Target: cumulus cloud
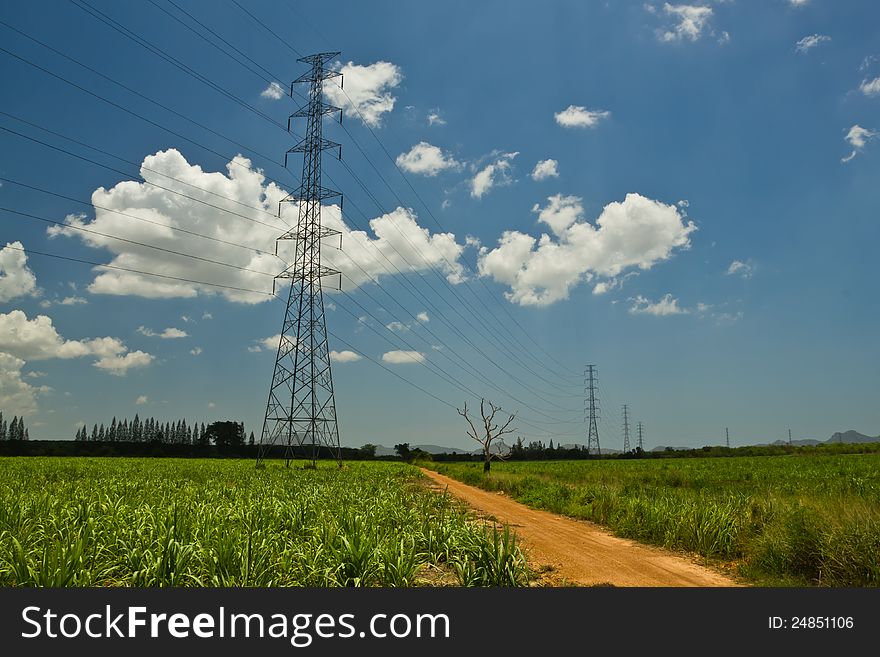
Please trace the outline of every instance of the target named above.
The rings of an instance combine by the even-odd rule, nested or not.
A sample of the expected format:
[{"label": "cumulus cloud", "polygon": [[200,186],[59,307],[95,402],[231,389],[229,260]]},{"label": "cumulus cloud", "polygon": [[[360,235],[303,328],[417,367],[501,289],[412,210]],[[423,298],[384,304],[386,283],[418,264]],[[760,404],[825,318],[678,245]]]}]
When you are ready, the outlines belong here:
[{"label": "cumulus cloud", "polygon": [[330,103],[342,108],[346,116],[359,119],[371,127],[377,127],[381,125],[383,115],[393,110],[396,100],[391,91],[399,85],[403,78],[402,70],[392,63],[381,61],[364,66],[350,61],[339,68],[343,76],[343,86],[340,86],[339,78],[330,78],[324,82],[324,92]]},{"label": "cumulus cloud", "polygon": [[861,82],[859,88],[864,95],[871,97],[880,95],[880,77],[877,77],[871,80],[866,79]]},{"label": "cumulus cloud", "polygon": [[788,0],[790,5],[795,6],[804,6],[810,1],[808,0]]},{"label": "cumulus cloud", "polygon": [[609,117],[611,112],[604,110],[590,110],[582,106],[571,105],[565,109],[554,114],[555,121],[561,126],[572,128],[588,128],[595,127],[600,121]]},{"label": "cumulus cloud", "polygon": [[34,274],[27,265],[27,256],[20,241],[8,242],[5,247],[0,250],[0,302],[6,302],[18,297],[29,295],[33,295],[37,292],[36,279]]},{"label": "cumulus cloud", "polygon": [[538,214],[538,221],[547,225],[553,235],[543,234],[538,238],[518,231],[504,231],[495,249],[481,248],[478,258],[478,273],[511,287],[505,295],[511,302],[523,305],[548,305],[568,297],[571,289],[581,282],[617,277],[628,268],[648,269],[672,256],[675,250],[689,248],[689,236],[697,227],[685,219],[678,208],[631,192],[622,202],[612,202],[605,206],[593,225],[584,219],[581,198],[559,195],[548,197],[548,204],[542,208],[536,205],[532,210]]},{"label": "cumulus cloud", "polygon": [[[239,156],[227,165],[227,173],[206,171],[188,162],[178,150],[170,149],[145,157],[141,173],[147,181],[198,199],[201,203],[149,184],[130,181],[121,182],[108,190],[100,187],[92,195],[96,218],[89,220],[83,216],[68,216],[64,221],[71,226],[49,227],[49,237],[67,236],[112,253],[109,264],[125,268],[257,291],[265,290],[266,294],[219,288],[198,283],[157,278],[128,271],[100,270],[87,289],[94,294],[132,295],[150,298],[191,298],[202,295],[219,295],[233,303],[254,304],[271,300],[272,277],[283,268],[282,261],[270,254],[277,237],[289,228],[274,216],[287,191],[266,180],[261,170],[252,168],[249,159]],[[328,248],[322,255],[323,263],[346,274],[343,286],[359,285],[393,269],[386,257],[403,272],[420,271],[439,266],[453,282],[463,281],[463,269],[458,260],[462,250],[452,234],[433,234],[419,225],[417,215],[410,209],[398,208],[369,222],[370,232],[351,229],[342,219],[338,205],[323,207],[322,223],[341,232],[346,254]],[[234,265],[249,272],[169,254],[70,228],[76,226]],[[286,263],[294,260],[295,239],[279,242],[279,255]],[[282,205],[287,224],[295,220],[297,208]],[[180,232],[172,227],[205,235],[224,242],[211,241]]]},{"label": "cumulus cloud", "polygon": [[429,316],[427,312],[423,311],[419,312],[416,316],[417,321],[422,322],[420,323],[425,323],[429,322]]},{"label": "cumulus cloud", "polygon": [[471,191],[471,196],[475,198],[481,198],[495,186],[503,186],[511,184],[512,180],[510,173],[512,160],[518,155],[518,152],[496,154],[493,162],[480,169],[470,181]]},{"label": "cumulus cloud", "polygon": [[272,100],[277,100],[286,95],[285,90],[279,83],[274,81],[269,84],[269,86],[260,93],[261,97]]},{"label": "cumulus cloud", "polygon": [[9,313],[0,315],[0,352],[26,361],[35,360],[46,360],[54,358],[65,359],[92,357],[96,359],[93,364],[97,368],[119,376],[126,374],[129,369],[143,367],[152,362],[153,356],[142,351],[129,351],[122,341],[116,338],[106,337],[83,340],[66,340],[57,332],[50,317],[42,314],[30,321],[22,310],[14,310]]},{"label": "cumulus cloud", "polygon": [[845,137],[845,139],[852,148],[851,154],[841,159],[842,164],[850,161],[860,152],[864,149],[868,141],[875,138],[878,133],[872,130],[864,128],[856,124],[851,127]]},{"label": "cumulus cloud", "polygon": [[0,407],[7,416],[18,415],[31,415],[37,411],[38,405],[38,395],[49,392],[51,389],[47,386],[33,386],[22,379],[22,368],[26,365],[26,360],[0,350]]},{"label": "cumulus cloud", "polygon": [[749,278],[753,275],[755,268],[751,261],[747,261],[733,260],[726,271],[726,275],[736,275],[745,278]]},{"label": "cumulus cloud", "polygon": [[188,334],[183,330],[173,327],[165,328],[160,334],[150,329],[143,326],[139,326],[137,332],[147,337],[158,337],[162,339],[179,339],[188,337]]},{"label": "cumulus cloud", "polygon": [[435,109],[430,111],[427,115],[426,119],[429,126],[439,125],[440,126],[446,125],[446,120],[439,114],[439,109]]},{"label": "cumulus cloud", "polygon": [[796,52],[807,53],[810,49],[814,48],[824,42],[831,41],[831,37],[826,35],[812,34],[813,35],[806,36],[796,42],[795,48]]},{"label": "cumulus cloud", "polygon": [[542,181],[551,178],[559,177],[558,167],[558,163],[555,159],[539,160],[530,175],[533,180],[538,181]]},{"label": "cumulus cloud", "polygon": [[425,362],[426,359],[424,354],[418,351],[396,350],[385,352],[382,356],[382,361],[391,364],[417,364]]},{"label": "cumulus cloud", "polygon": [[355,362],[361,360],[362,358],[358,353],[348,350],[341,351],[330,351],[330,358],[332,362],[338,363]]},{"label": "cumulus cloud", "polygon": [[443,170],[459,168],[460,164],[450,155],[446,154],[438,147],[427,142],[421,141],[405,153],[401,153],[396,159],[396,164],[402,169],[408,172],[433,177]]},{"label": "cumulus cloud", "polygon": [[[663,6],[663,10],[673,23],[666,28],[657,30],[657,39],[664,43],[687,41],[693,42],[698,40],[706,30],[714,11],[711,7],[696,5],[673,5],[667,2]],[[714,32],[709,31],[714,37]]]},{"label": "cumulus cloud", "polygon": [[147,404],[149,400],[148,396],[144,395],[141,395],[136,398],[135,403],[137,405],[143,405]]},{"label": "cumulus cloud", "polygon": [[632,304],[629,310],[630,314],[647,314],[657,316],[666,316],[682,314],[686,314],[690,311],[679,306],[678,300],[668,293],[657,301],[653,302],[643,296],[639,295],[631,299]]},{"label": "cumulus cloud", "polygon": [[393,321],[386,325],[387,329],[394,332],[401,332],[409,330],[410,326],[406,324],[402,323],[398,321]]},{"label": "cumulus cloud", "polygon": [[200,355],[203,351],[203,349],[202,348],[197,346],[191,349],[190,352],[191,355],[196,356]]}]

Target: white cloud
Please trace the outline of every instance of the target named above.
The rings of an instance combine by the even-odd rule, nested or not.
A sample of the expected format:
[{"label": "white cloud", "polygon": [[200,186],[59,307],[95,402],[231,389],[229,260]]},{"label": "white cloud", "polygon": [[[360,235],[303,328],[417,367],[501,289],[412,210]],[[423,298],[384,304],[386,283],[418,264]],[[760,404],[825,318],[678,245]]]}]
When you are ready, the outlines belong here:
[{"label": "white cloud", "polygon": [[324,92],[331,104],[342,107],[347,117],[356,117],[371,127],[377,127],[381,124],[382,116],[393,109],[396,98],[390,91],[398,86],[403,78],[402,70],[392,63],[381,61],[365,66],[355,64],[350,61],[339,69],[343,76],[343,86],[341,87],[338,78],[330,78],[324,82]]},{"label": "white cloud", "polygon": [[69,296],[62,299],[59,303],[61,305],[75,305],[88,304],[88,300],[82,297],[76,296]]},{"label": "white cloud", "polygon": [[[227,289],[116,270],[99,270],[88,288],[91,293],[159,298],[191,298],[202,295],[220,295],[230,302],[254,304],[270,300],[271,278],[281,269],[281,261],[268,253],[256,253],[247,249],[267,250],[287,228],[274,216],[287,191],[265,181],[264,174],[239,155],[227,166],[227,173],[203,171],[200,166],[189,164],[179,152],[172,149],[145,157],[142,175],[148,180],[211,204],[206,205],[148,184],[125,180],[108,190],[99,187],[91,197],[96,205],[154,222],[148,223],[97,208],[91,222],[82,216],[67,216],[66,223],[214,260],[253,271],[244,271],[168,254],[65,227],[51,227],[48,232],[51,237],[62,235],[79,239],[91,247],[105,249],[112,254],[109,264],[164,275],[259,291],[265,290],[266,294]],[[349,276],[343,282],[347,289],[376,279],[391,268],[386,257],[404,273],[440,267],[454,283],[463,280],[463,267],[457,262],[462,250],[451,233],[433,234],[418,225],[417,216],[411,209],[398,208],[369,222],[370,232],[353,230],[342,221],[339,206],[325,206],[322,211],[323,224],[342,232],[345,254],[328,248],[322,255],[323,263]],[[294,260],[295,239],[279,242],[279,256],[288,263]],[[170,230],[171,226],[225,241],[211,241]],[[288,222],[295,221],[297,208],[284,204],[283,210]],[[224,213],[211,206],[219,206],[236,214]],[[158,175],[158,171],[183,182]]]},{"label": "white cloud", "polygon": [[269,86],[260,93],[261,97],[272,100],[277,100],[286,95],[285,90],[279,83],[274,81],[269,84]]},{"label": "white cloud", "polygon": [[213,402],[208,402],[207,405],[207,407],[212,409],[216,407],[216,404]]},{"label": "white cloud", "polygon": [[542,181],[551,178],[555,178],[559,176],[558,167],[558,163],[555,159],[539,160],[530,175],[533,180],[538,181]]},{"label": "white cloud", "polygon": [[571,105],[567,108],[554,114],[555,121],[561,126],[566,127],[588,128],[595,127],[600,121],[609,117],[611,112],[604,110],[590,110],[582,106]]},{"label": "white cloud", "polygon": [[202,316],[202,319],[205,320],[211,320],[213,319],[213,315],[212,314],[208,312],[204,312]]},{"label": "white cloud", "polygon": [[443,170],[460,168],[460,164],[450,155],[445,154],[440,148],[429,143],[422,141],[415,145],[406,153],[401,153],[396,159],[396,164],[402,169],[408,172],[433,177]]},{"label": "white cloud", "polygon": [[417,321],[422,322],[420,323],[425,323],[429,322],[429,316],[427,312],[423,311],[419,313],[416,316]]},{"label": "white cloud", "polygon": [[511,184],[512,178],[510,174],[511,164],[512,160],[518,155],[518,152],[496,154],[496,158],[493,162],[477,172],[471,180],[471,196],[475,198],[480,198],[490,191],[494,186],[503,186]]},{"label": "white cloud", "polygon": [[749,278],[753,275],[755,268],[754,264],[750,261],[733,260],[726,271],[726,275],[737,275],[743,278]]},{"label": "white cloud", "polygon": [[341,351],[330,351],[330,357],[331,361],[338,363],[355,362],[361,360],[362,358],[358,353],[348,350]]},{"label": "white cloud", "polygon": [[33,386],[22,379],[22,367],[26,364],[25,360],[11,354],[0,351],[0,408],[9,419],[14,415],[31,415],[37,411],[37,398],[39,394],[46,393],[52,390],[46,386]]},{"label": "white cloud", "polygon": [[394,351],[385,352],[382,356],[382,361],[391,364],[417,364],[425,362],[425,355],[422,353],[417,351],[393,350]]},{"label": "white cloud", "polygon": [[826,35],[812,34],[813,35],[806,36],[796,42],[795,49],[797,52],[806,53],[811,49],[821,44],[822,43],[831,41],[831,37]]},{"label": "white cloud", "polygon": [[671,257],[675,249],[686,249],[690,246],[689,235],[697,228],[692,222],[688,222],[676,207],[632,193],[627,194],[623,202],[612,202],[605,206],[594,225],[584,220],[581,198],[559,195],[548,197],[548,206],[532,208],[539,216],[539,221],[548,225],[555,237],[545,234],[538,238],[516,231],[504,231],[495,249],[482,248],[478,260],[479,273],[511,287],[505,295],[510,301],[522,305],[546,305],[568,298],[570,290],[582,281],[619,276],[627,268],[651,269],[655,264]]},{"label": "white cloud", "polygon": [[148,404],[149,400],[148,396],[145,395],[141,395],[136,398],[135,403],[137,405],[143,405]]},{"label": "white cloud", "polygon": [[804,6],[810,1],[808,0],[788,0],[790,5],[795,6]]},{"label": "white cloud", "polygon": [[856,124],[851,127],[845,137],[845,139],[853,149],[849,155],[841,159],[841,162],[846,163],[853,159],[857,154],[863,150],[869,140],[874,139],[878,133],[872,130],[864,128]]},{"label": "white cloud", "polygon": [[270,351],[276,351],[278,348],[281,341],[281,333],[261,339],[254,345],[258,348],[254,351],[259,351],[261,348]]},{"label": "white cloud", "polygon": [[143,326],[139,326],[137,332],[147,337],[158,337],[162,339],[177,339],[189,337],[185,331],[174,327],[165,328],[160,334],[150,329]]},{"label": "white cloud", "polygon": [[714,11],[711,7],[695,5],[672,5],[667,2],[663,6],[664,13],[675,22],[670,28],[657,30],[657,38],[662,42],[697,41],[706,29]]},{"label": "white cloud", "polygon": [[27,265],[27,256],[20,241],[8,242],[5,247],[0,250],[0,302],[6,302],[18,297],[28,295],[33,295],[37,292],[36,279],[34,274]]},{"label": "white cloud", "polygon": [[191,349],[190,352],[191,355],[196,356],[200,355],[203,351],[203,349],[202,348],[197,346]]},{"label": "white cloud", "polygon": [[107,337],[84,340],[65,340],[54,327],[51,318],[45,315],[39,315],[30,321],[22,310],[14,310],[7,314],[0,314],[0,351],[27,360],[67,359],[91,356],[98,358],[94,366],[108,371],[113,374],[122,375],[130,368],[148,365],[153,360],[153,356],[141,351],[130,352],[119,339]]},{"label": "white cloud", "polygon": [[872,80],[868,80],[866,79],[861,82],[859,88],[864,95],[871,97],[880,95],[880,77],[877,77]]},{"label": "white cloud", "polygon": [[330,227],[342,231],[345,257],[331,250],[321,258],[329,266],[345,273],[344,288],[377,280],[382,275],[395,268],[404,273],[420,271],[436,268],[442,271],[450,283],[456,284],[465,280],[464,268],[459,261],[464,247],[456,242],[454,233],[431,233],[417,224],[417,217],[413,210],[399,207],[389,213],[370,221],[369,226],[376,237],[372,238],[364,231],[349,229],[339,218],[338,208],[334,206],[333,211],[328,213],[325,223]]},{"label": "white cloud", "polygon": [[653,302],[643,296],[639,295],[630,300],[634,302],[628,311],[632,314],[648,314],[656,316],[667,316],[681,314],[687,314],[689,311],[679,306],[677,301],[671,294],[667,293],[660,300]]},{"label": "white cloud", "polygon": [[427,120],[428,126],[432,126],[437,125],[441,126],[446,125],[446,121],[440,114],[438,109],[430,111],[427,116]]},{"label": "white cloud", "polygon": [[409,330],[409,325],[402,323],[398,321],[393,321],[386,325],[386,328],[391,331],[397,332],[401,332]]}]

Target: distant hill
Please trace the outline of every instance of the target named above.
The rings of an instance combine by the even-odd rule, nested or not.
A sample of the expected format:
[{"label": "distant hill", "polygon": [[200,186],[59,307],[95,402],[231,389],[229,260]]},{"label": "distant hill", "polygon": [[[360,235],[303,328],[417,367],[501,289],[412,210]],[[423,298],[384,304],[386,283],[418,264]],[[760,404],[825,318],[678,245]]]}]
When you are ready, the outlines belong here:
[{"label": "distant hill", "polygon": [[862,434],[854,430],[850,430],[843,432],[836,432],[825,442],[830,443],[847,443],[852,444],[865,443],[880,442],[880,436],[873,437]]}]

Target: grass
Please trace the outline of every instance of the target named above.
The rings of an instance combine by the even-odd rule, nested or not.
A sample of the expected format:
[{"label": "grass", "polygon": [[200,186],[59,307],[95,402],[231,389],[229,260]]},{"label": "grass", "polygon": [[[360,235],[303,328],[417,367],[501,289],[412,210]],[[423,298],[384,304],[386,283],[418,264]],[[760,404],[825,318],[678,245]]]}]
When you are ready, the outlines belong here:
[{"label": "grass", "polygon": [[493,464],[492,472],[486,478],[479,463],[434,463],[431,467],[446,475],[489,490],[499,490],[530,506],[603,524],[619,535],[670,548],[690,551],[732,567],[747,580],[764,585],[880,586],[880,454],[749,457],[710,459],[559,461],[506,462]]},{"label": "grass", "polygon": [[347,463],[343,469],[321,463],[317,469],[283,468],[277,462],[257,471],[252,461],[176,459],[0,457],[0,586],[80,587],[87,586],[163,587],[168,586],[409,586],[441,583],[468,586],[521,586],[528,582],[526,563],[510,532],[477,522],[450,498],[427,491],[416,468],[397,463]]}]

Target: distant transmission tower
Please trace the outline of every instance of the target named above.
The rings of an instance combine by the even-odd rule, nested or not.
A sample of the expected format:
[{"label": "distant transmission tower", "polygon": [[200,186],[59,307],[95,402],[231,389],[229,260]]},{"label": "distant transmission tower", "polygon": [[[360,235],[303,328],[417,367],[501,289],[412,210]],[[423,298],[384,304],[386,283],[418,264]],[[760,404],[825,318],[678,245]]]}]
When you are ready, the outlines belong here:
[{"label": "distant transmission tower", "polygon": [[644,451],[643,444],[643,425],[642,421],[638,421],[637,426],[638,446],[640,450]]},{"label": "distant transmission tower", "polygon": [[792,443],[792,437],[791,430],[789,427],[788,432],[788,444],[791,445]]},{"label": "distant transmission tower", "polygon": [[729,434],[729,429],[725,428],[726,447],[729,448],[730,448]]},{"label": "distant transmission tower", "polygon": [[285,167],[289,153],[304,153],[300,187],[281,201],[298,203],[298,218],[296,227],[282,234],[277,240],[295,240],[295,257],[292,265],[275,278],[291,280],[288,299],[277,352],[258,452],[258,465],[277,442],[284,444],[286,464],[296,455],[295,447],[310,446],[310,456],[314,466],[321,446],[325,446],[340,460],[341,454],[329,353],[321,278],[331,276],[342,274],[321,264],[321,239],[340,233],[321,225],[322,201],[342,195],[321,185],[321,160],[323,150],[338,148],[341,156],[341,145],[322,137],[323,116],[336,112],[341,110],[323,102],[323,81],[341,74],[324,66],[341,53],[329,52],[309,56],[296,60],[310,65],[311,69],[291,83],[291,97],[294,83],[307,83],[309,88],[307,104],[291,115],[290,119],[303,117],[307,119],[305,137],[285,154]]},{"label": "distant transmission tower", "polygon": [[585,421],[588,421],[588,437],[587,452],[590,454],[594,453],[601,456],[601,450],[599,442],[598,428],[597,424],[599,411],[598,408],[597,387],[598,383],[597,376],[597,369],[595,365],[588,365],[585,374],[585,412],[589,411],[589,418],[585,417]]},{"label": "distant transmission tower", "polygon": [[629,421],[628,420],[628,405],[624,403],[623,408],[623,431],[624,435],[623,444],[623,449],[624,453],[628,453],[630,450]]}]

